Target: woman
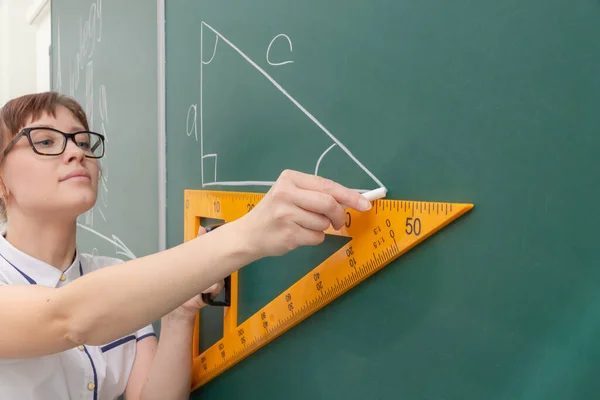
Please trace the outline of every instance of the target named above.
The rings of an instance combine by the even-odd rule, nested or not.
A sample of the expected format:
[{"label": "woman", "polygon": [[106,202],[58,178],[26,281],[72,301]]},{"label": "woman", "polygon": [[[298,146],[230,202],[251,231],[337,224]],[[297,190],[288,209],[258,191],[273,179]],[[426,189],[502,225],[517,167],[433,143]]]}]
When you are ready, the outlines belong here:
[{"label": "woman", "polygon": [[[320,244],[324,239],[323,231],[331,225],[338,230],[345,222],[344,206],[366,212],[371,204],[356,192],[326,179],[293,171],[285,171],[258,205],[247,215],[208,234],[201,230],[197,238],[165,251],[126,262],[117,259],[80,253],[76,246],[76,218],[92,208],[96,200],[100,170],[97,160],[104,155],[104,138],[89,130],[87,118],[79,103],[70,98],[51,92],[24,96],[8,102],[0,111],[0,210],[6,221],[0,237],[0,392],[6,399],[114,399],[124,393],[127,399],[189,399],[192,336],[194,319],[202,305],[200,292],[219,293],[222,280],[233,272],[262,257],[282,255],[300,246]],[[161,340],[156,340],[151,323],[161,318]]]}]

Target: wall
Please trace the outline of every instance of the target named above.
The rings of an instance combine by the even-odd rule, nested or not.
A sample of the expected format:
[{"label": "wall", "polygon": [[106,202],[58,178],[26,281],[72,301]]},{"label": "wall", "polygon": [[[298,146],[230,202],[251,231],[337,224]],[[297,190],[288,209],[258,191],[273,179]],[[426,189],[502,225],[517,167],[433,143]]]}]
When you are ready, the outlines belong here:
[{"label": "wall", "polygon": [[40,0],[27,1],[19,0],[0,0],[0,106],[12,98],[25,94],[49,89],[49,49],[51,33],[50,28],[50,0]]},{"label": "wall", "polygon": [[32,23],[36,26],[36,89],[38,92],[45,91],[50,89],[50,67],[51,63],[50,58],[51,34],[50,3],[49,0]]},{"label": "wall", "polygon": [[8,48],[7,50],[8,42],[8,19],[7,4],[8,0],[0,0],[0,105],[3,104],[9,95],[8,78]]}]

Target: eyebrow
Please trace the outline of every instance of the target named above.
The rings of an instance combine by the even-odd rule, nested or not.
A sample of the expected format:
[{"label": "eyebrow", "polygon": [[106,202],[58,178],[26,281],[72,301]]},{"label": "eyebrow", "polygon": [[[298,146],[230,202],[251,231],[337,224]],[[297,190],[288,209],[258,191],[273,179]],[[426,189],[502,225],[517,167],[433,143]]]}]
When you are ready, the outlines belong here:
[{"label": "eyebrow", "polygon": [[[34,124],[30,126],[27,127],[30,128],[44,128],[59,129],[51,125],[45,124]],[[85,128],[81,126],[72,126],[70,130],[72,132],[76,132],[85,131]]]}]

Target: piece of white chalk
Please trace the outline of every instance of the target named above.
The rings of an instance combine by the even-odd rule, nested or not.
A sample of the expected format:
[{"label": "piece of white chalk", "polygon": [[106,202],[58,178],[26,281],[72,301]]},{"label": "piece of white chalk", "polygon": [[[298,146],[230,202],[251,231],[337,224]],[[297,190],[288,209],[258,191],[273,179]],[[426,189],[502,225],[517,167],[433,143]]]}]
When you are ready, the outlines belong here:
[{"label": "piece of white chalk", "polygon": [[370,201],[372,201],[383,198],[385,197],[387,193],[387,189],[384,187],[380,187],[380,188],[367,192],[361,194]]}]

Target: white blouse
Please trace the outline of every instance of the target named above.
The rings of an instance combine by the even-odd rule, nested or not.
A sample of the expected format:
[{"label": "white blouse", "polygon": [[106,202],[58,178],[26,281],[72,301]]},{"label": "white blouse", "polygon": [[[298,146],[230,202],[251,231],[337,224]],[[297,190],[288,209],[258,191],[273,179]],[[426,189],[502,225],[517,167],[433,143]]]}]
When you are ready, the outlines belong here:
[{"label": "white blouse", "polygon": [[[92,346],[84,345],[58,353],[41,357],[22,359],[0,359],[0,398],[5,399],[34,400],[42,399],[47,400],[77,399],[88,400],[114,400],[124,393],[136,354],[136,343],[147,337],[156,335],[151,324],[140,330],[103,346]],[[53,267],[22,252],[14,247],[0,233],[0,284],[35,284],[59,288],[78,278],[99,268],[123,262],[117,258],[94,256],[77,252],[74,262],[64,273]]]}]

